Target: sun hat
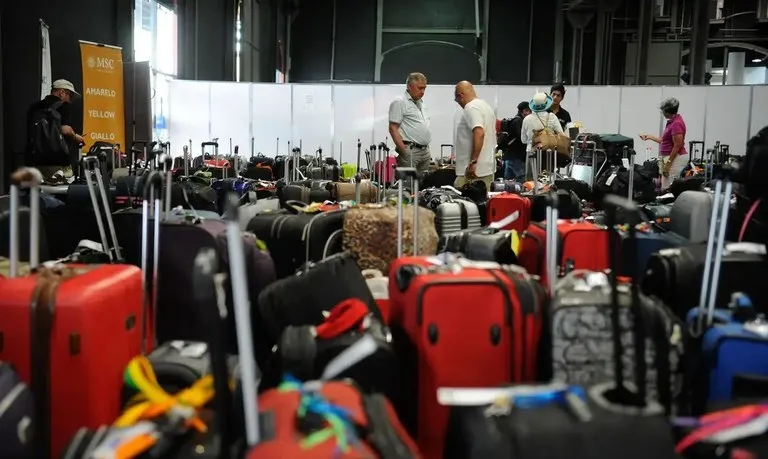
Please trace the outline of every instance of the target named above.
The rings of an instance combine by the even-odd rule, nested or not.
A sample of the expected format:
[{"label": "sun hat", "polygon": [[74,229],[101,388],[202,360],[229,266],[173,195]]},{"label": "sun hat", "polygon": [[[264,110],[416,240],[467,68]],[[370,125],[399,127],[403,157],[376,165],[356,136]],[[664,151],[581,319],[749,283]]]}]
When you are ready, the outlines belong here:
[{"label": "sun hat", "polygon": [[75,90],[74,86],[70,81],[63,79],[58,79],[53,82],[52,87],[54,89],[63,89],[67,90],[71,92],[77,96],[81,95]]},{"label": "sun hat", "polygon": [[551,106],[553,102],[552,98],[548,94],[541,92],[535,94],[529,103],[530,110],[534,112],[543,112],[548,110]]}]

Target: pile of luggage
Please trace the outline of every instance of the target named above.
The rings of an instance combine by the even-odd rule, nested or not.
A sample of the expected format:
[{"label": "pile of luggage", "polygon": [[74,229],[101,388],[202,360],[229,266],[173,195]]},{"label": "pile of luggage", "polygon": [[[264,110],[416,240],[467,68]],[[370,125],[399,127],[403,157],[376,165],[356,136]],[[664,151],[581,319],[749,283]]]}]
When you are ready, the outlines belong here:
[{"label": "pile of luggage", "polygon": [[[753,144],[735,178],[745,185],[735,191],[728,171],[668,203],[637,203],[634,190],[634,154],[625,148],[629,163],[626,193],[601,192],[587,183],[591,202],[563,183],[575,180],[543,171],[541,151],[531,157],[539,181],[506,192],[427,186],[413,168],[390,168],[386,147],[371,146],[369,174],[326,161],[321,154],[304,157],[298,150],[280,158],[222,159],[216,156],[195,167],[187,149],[180,164],[162,153],[135,172],[118,178],[113,191],[96,155],[83,158],[83,191],[93,205],[77,214],[95,224],[98,243],[86,239],[64,258],[43,254],[41,242],[54,236],[41,209],[38,171],[24,168],[13,173],[8,213],[0,215],[8,275],[0,279],[0,382],[0,432],[7,432],[0,457],[25,458],[178,457],[255,458],[657,458],[761,457],[768,454],[764,423],[768,396],[768,333],[763,316],[768,308],[760,282],[768,272],[765,246],[748,242],[761,233],[750,218],[731,211],[734,194],[756,209],[764,193],[756,167],[768,151],[766,134]],[[116,188],[130,190],[130,199],[115,207]],[[728,230],[740,226],[737,238]]]}]

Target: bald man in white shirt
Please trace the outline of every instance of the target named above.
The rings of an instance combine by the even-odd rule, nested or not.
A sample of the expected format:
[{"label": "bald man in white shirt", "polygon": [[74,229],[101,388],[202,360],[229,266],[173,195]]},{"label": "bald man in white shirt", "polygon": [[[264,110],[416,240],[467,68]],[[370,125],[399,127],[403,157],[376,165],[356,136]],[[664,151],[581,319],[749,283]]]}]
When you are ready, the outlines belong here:
[{"label": "bald man in white shirt", "polygon": [[456,130],[455,146],[456,160],[456,177],[455,186],[458,188],[477,180],[483,181],[490,191],[496,169],[495,151],[496,143],[496,117],[493,108],[485,101],[477,97],[474,87],[469,81],[462,81],[455,86],[455,100],[462,107],[463,111]]}]

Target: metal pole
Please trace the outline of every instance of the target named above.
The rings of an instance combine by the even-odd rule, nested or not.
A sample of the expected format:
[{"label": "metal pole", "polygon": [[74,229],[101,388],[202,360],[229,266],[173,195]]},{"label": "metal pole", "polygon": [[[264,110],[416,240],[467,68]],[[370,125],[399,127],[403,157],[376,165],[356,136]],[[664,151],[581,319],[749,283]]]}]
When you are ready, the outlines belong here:
[{"label": "metal pole", "polygon": [[638,85],[647,85],[648,81],[648,61],[654,16],[654,7],[653,0],[640,0],[639,5],[639,16],[638,41],[636,49],[635,74],[635,83]]},{"label": "metal pole", "polygon": [[337,0],[332,0],[332,28],[331,47],[330,70],[330,80],[335,80],[335,69],[336,47],[337,20]]},{"label": "metal pole", "polygon": [[705,76],[707,69],[707,52],[709,20],[709,0],[694,0],[693,11],[692,26],[691,53],[689,57],[690,61],[690,85],[705,85]]}]

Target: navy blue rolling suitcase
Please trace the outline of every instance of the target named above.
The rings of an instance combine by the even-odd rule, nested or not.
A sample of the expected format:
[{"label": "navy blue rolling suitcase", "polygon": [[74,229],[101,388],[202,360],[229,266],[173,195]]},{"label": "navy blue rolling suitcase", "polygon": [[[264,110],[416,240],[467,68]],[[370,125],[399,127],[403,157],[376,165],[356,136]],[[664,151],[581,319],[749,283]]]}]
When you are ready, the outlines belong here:
[{"label": "navy blue rolling suitcase", "polygon": [[[749,297],[739,292],[718,292],[719,280],[725,246],[725,237],[732,185],[728,183],[717,182],[710,231],[701,290],[699,294],[699,306],[688,312],[687,319],[692,338],[700,343],[698,355],[692,355],[688,386],[691,393],[690,407],[693,413],[699,414],[709,409],[712,405],[730,401],[738,397],[735,388],[740,380],[757,380],[768,378],[768,324],[762,315],[758,315]],[[732,295],[731,304],[724,308],[722,303],[718,304],[718,299],[725,293]],[[753,252],[766,251],[764,246],[751,244]]]}]

